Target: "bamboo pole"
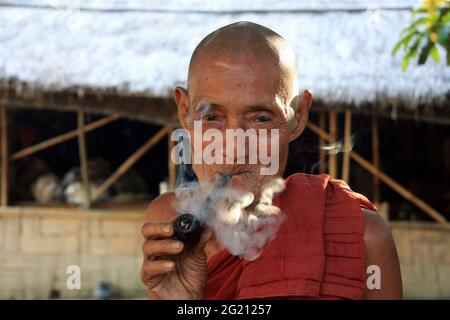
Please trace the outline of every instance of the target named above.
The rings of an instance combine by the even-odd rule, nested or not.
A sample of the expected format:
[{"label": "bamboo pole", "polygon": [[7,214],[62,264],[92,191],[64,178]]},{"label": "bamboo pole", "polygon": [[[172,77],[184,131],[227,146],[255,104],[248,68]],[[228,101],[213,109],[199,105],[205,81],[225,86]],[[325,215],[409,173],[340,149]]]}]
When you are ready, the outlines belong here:
[{"label": "bamboo pole", "polygon": [[344,138],[343,163],[342,164],[342,180],[349,184],[350,163],[351,139],[352,121],[352,119],[351,111],[346,109],[345,113],[345,117]]},{"label": "bamboo pole", "polygon": [[123,163],[119,167],[111,176],[106,179],[98,189],[94,191],[92,196],[91,201],[95,201],[97,199],[119,178],[137,161],[149,150],[165,136],[169,133],[170,127],[163,127],[152,137],[143,145],[137,150]]},{"label": "bamboo pole", "polygon": [[[376,176],[383,182],[406,199],[407,200],[415,205],[422,210],[427,214],[438,222],[444,224],[448,221],[439,213],[421,199],[412,193],[404,187],[377,168],[354,151],[352,150],[350,153],[350,157],[361,166],[368,171],[373,175]],[[322,136],[325,140],[329,142],[331,138],[327,133],[322,131],[319,127],[312,124],[308,123],[307,127],[317,134]]]},{"label": "bamboo pole", "polygon": [[[336,112],[330,110],[329,115],[329,124],[331,140],[329,143],[333,145],[336,144],[337,136],[337,119]],[[329,155],[329,173],[332,178],[337,178],[337,156],[333,149]]]},{"label": "bamboo pole", "polygon": [[168,183],[169,191],[171,191],[175,190],[176,184],[176,164],[172,161],[171,156],[172,150],[174,149],[175,145],[175,141],[171,141],[171,135],[173,131],[173,128],[170,128],[170,130],[168,134],[168,176]]},{"label": "bamboo pole", "polygon": [[0,168],[1,173],[0,186],[1,190],[0,199],[1,206],[6,207],[8,204],[8,182],[9,168],[8,145],[8,121],[7,117],[8,113],[7,112],[6,107],[2,106],[0,110],[1,140],[1,170]]},{"label": "bamboo pole", "polygon": [[308,128],[312,131],[318,135],[324,140],[327,142],[331,141],[332,138],[331,137],[327,132],[318,126],[311,122],[308,122],[307,124],[307,128]]},{"label": "bamboo pole", "polygon": [[387,185],[402,196],[407,200],[415,205],[426,213],[434,219],[440,223],[447,223],[446,219],[438,212],[422,200],[416,196],[397,182],[372,165],[371,163],[366,160],[358,154],[353,151],[352,150],[351,155],[352,159],[375,176],[376,176]]},{"label": "bamboo pole", "polygon": [[[378,172],[380,166],[379,143],[379,126],[378,119],[376,116],[372,116],[372,161],[375,168]],[[379,180],[378,176],[374,175],[373,176],[373,196],[374,202],[377,206],[380,202],[380,197]]]},{"label": "bamboo pole", "polygon": [[80,164],[80,168],[83,187],[85,195],[85,199],[84,208],[90,208],[91,204],[90,193],[91,195],[87,161],[87,151],[85,135],[84,129],[85,125],[84,120],[84,111],[78,111],[77,116],[77,120],[79,132],[78,137],[78,143]]},{"label": "bamboo pole", "polygon": [[[319,135],[319,169],[321,174],[325,173],[326,171],[326,156],[324,151],[322,147],[325,143],[325,141],[323,137]],[[321,130],[325,131],[325,117],[324,112],[320,112],[319,119],[319,126]]]},{"label": "bamboo pole", "polygon": [[[10,158],[12,160],[16,160],[27,156],[47,148],[68,140],[69,140],[78,136],[80,132],[79,127],[77,129],[60,135],[44,141],[32,146],[26,148],[12,154]],[[111,115],[91,123],[85,126],[83,130],[85,133],[89,132],[116,120],[119,119],[119,115]]]}]

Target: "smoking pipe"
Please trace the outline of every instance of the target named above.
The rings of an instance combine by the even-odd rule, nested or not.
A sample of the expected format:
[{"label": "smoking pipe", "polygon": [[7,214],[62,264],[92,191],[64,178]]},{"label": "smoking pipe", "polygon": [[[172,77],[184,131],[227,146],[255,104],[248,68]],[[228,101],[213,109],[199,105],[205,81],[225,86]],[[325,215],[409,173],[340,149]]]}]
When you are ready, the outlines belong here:
[{"label": "smoking pipe", "polygon": [[206,217],[213,213],[215,209],[214,207],[218,192],[227,185],[232,175],[220,174],[217,182],[208,196],[201,204],[196,214],[186,213],[180,215],[172,222],[174,233],[174,237],[189,246],[195,246],[200,239],[206,219],[198,219],[199,216]]}]

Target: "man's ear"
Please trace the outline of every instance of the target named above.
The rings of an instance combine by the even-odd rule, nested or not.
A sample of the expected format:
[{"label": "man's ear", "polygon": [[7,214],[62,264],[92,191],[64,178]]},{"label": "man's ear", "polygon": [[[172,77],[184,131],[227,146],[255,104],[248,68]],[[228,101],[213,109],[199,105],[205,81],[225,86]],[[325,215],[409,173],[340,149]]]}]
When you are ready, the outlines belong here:
[{"label": "man's ear", "polygon": [[186,120],[188,115],[189,109],[189,99],[187,90],[179,86],[177,86],[174,91],[174,96],[177,107],[177,110],[179,122],[182,128],[186,128]]},{"label": "man's ear", "polygon": [[292,107],[293,107],[295,113],[292,122],[290,141],[292,141],[299,137],[305,128],[308,120],[309,112],[310,108],[312,104],[313,96],[311,90],[307,89],[302,94],[295,97]]}]

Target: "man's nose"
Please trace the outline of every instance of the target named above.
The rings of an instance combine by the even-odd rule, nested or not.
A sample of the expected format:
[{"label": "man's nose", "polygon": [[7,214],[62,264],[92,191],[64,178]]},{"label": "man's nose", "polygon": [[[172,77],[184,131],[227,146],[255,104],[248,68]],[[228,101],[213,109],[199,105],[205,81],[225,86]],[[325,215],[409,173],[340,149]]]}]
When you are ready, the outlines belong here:
[{"label": "man's nose", "polygon": [[245,120],[240,117],[229,117],[228,116],[227,121],[226,129],[233,129],[231,130],[241,129],[246,130],[246,125]]},{"label": "man's nose", "polygon": [[[245,133],[247,129],[245,119],[237,117],[235,118],[229,118],[227,122],[226,130],[224,133],[225,147],[224,151],[225,153],[226,163],[241,164],[246,164],[249,156],[249,143],[248,138],[245,137]],[[238,138],[238,136],[244,136],[243,140]]]}]

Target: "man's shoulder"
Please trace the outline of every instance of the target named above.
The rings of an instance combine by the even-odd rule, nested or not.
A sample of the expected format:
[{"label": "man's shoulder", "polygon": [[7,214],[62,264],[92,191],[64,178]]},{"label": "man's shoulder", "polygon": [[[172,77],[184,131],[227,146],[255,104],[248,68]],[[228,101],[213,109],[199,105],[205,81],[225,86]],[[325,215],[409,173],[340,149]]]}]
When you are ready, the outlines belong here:
[{"label": "man's shoulder", "polygon": [[383,246],[391,244],[391,233],[387,224],[381,215],[374,211],[362,208],[362,211],[364,219],[364,240],[367,245],[375,247]]},{"label": "man's shoulder", "polygon": [[304,173],[298,172],[300,173],[295,173],[289,176],[285,179],[286,186],[290,193],[298,194],[298,193],[302,194],[306,196],[311,195],[317,195],[321,194],[325,192],[331,176],[324,174],[310,174]]},{"label": "man's shoulder", "polygon": [[145,217],[145,221],[160,222],[168,222],[173,220],[176,215],[176,211],[174,205],[176,198],[175,192],[167,192],[162,194],[156,198],[149,204],[147,208]]},{"label": "man's shoulder", "polygon": [[402,299],[403,295],[402,290],[402,284],[400,266],[399,260],[394,239],[387,224],[382,216],[373,211],[362,209],[364,218],[364,225],[365,263],[367,268],[370,266],[377,267],[382,274],[381,279],[380,289],[376,290],[366,290],[363,299]]},{"label": "man's shoulder", "polygon": [[330,180],[330,176],[327,174],[310,174],[301,172],[297,172],[292,174],[286,178],[286,181],[291,182],[316,182],[326,183]]},{"label": "man's shoulder", "polygon": [[328,192],[338,190],[352,191],[346,182],[340,179],[333,178],[327,174],[314,174],[302,173],[298,172],[300,173],[295,173],[286,178],[287,185],[309,186],[307,187],[312,188],[316,191],[321,190],[319,191]]}]

